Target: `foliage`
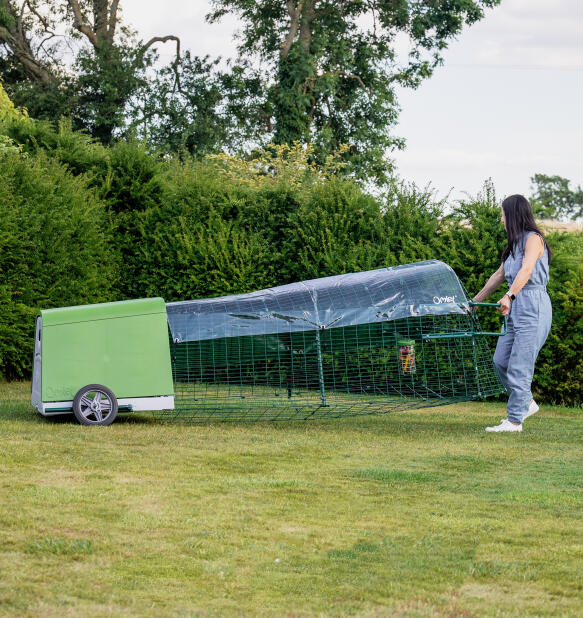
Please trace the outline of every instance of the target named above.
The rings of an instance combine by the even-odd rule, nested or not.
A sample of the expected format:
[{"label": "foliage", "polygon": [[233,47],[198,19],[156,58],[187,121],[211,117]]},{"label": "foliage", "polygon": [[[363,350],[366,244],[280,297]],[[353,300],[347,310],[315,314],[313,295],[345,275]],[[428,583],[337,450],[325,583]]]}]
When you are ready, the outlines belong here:
[{"label": "foliage", "polygon": [[[417,87],[441,62],[441,54],[451,39],[460,33],[464,25],[471,25],[483,17],[485,9],[499,4],[499,0],[463,0],[428,2],[417,0],[390,2],[375,0],[368,2],[335,2],[331,0],[302,0],[285,2],[273,0],[213,0],[213,9],[207,18],[213,23],[228,14],[236,14],[243,23],[239,49],[239,61],[259,58],[272,79],[267,80],[264,99],[265,115],[273,119],[273,141],[279,143],[314,142],[316,161],[322,162],[330,152],[336,151],[342,144],[351,144],[346,158],[357,177],[384,182],[388,180],[389,165],[385,158],[388,150],[402,146],[402,141],[394,137],[391,131],[396,122],[398,107],[395,97],[395,85]],[[395,38],[402,34],[409,40],[410,50],[405,63],[396,57]]]},{"label": "foliage", "polygon": [[134,257],[128,256],[125,263],[136,262],[136,279],[128,281],[133,287],[124,291],[128,294],[162,294],[169,300],[249,291],[293,280],[298,273],[297,260],[290,238],[295,232],[296,220],[294,213],[312,208],[325,193],[334,201],[349,186],[352,196],[362,197],[359,190],[350,183],[344,182],[344,189],[335,190],[343,183],[324,182],[327,177],[332,178],[337,171],[338,163],[332,156],[321,171],[310,160],[310,151],[297,144],[292,147],[285,145],[255,151],[250,159],[241,159],[226,155],[212,156],[203,161],[169,161],[160,179],[162,190],[158,201],[138,215]]},{"label": "foliage", "polygon": [[571,190],[569,180],[558,175],[552,176],[541,174],[536,174],[531,178],[533,193],[531,201],[535,214],[542,218],[555,219],[576,219],[583,216],[583,189],[580,185]]},{"label": "foliage", "polygon": [[18,152],[2,152],[0,157],[0,298],[2,306],[0,322],[0,375],[10,379],[30,374],[35,314],[41,308],[98,302],[110,299],[111,290],[116,278],[115,254],[112,250],[110,229],[104,209],[82,178],[75,178],[61,165],[43,155],[25,157]]},{"label": "foliage", "polygon": [[233,153],[243,153],[251,143],[260,143],[263,137],[257,127],[260,123],[257,101],[262,89],[262,80],[253,74],[253,70],[238,66],[231,66],[227,72],[218,68],[220,59],[199,58],[186,51],[181,57],[171,64],[155,70],[153,74],[133,96],[128,109],[130,124],[129,130],[146,141],[151,149],[161,152],[187,153],[198,157],[223,150]]},{"label": "foliage", "polygon": [[581,353],[583,346],[583,233],[562,233],[554,232],[547,237],[554,254],[551,266],[551,276],[548,288],[553,302],[553,324],[546,344],[541,351],[537,365],[535,384],[538,391],[545,400],[579,406],[583,404],[583,364]]},{"label": "foliage", "polygon": [[384,242],[382,213],[374,199],[365,195],[353,184],[334,177],[325,184],[315,185],[294,211],[290,212],[286,226],[288,232],[284,237],[282,245],[282,273],[284,281],[296,281],[358,270],[365,270],[384,265],[392,258]]},{"label": "foliage", "polygon": [[86,174],[90,177],[103,167],[109,153],[102,146],[94,142],[87,134],[73,130],[70,121],[63,119],[56,124],[46,121],[33,121],[27,122],[20,119],[12,119],[3,123],[2,132],[12,139],[24,152],[33,156],[43,153],[65,165],[76,175]]},{"label": "foliage", "polygon": [[[215,21],[229,13],[237,14],[244,24],[238,58],[221,71],[218,59],[200,58],[180,50],[180,40],[175,35],[157,36],[145,42],[120,20],[121,3],[116,0],[39,0],[29,1],[0,0],[0,71],[15,102],[28,108],[35,118],[54,121],[64,116],[71,118],[74,126],[106,144],[116,137],[132,135],[147,141],[151,150],[201,156],[222,151],[239,154],[271,142],[313,144],[312,158],[320,165],[345,145],[342,158],[348,163],[345,171],[360,179],[388,183],[392,172],[387,152],[404,146],[404,141],[392,134],[400,110],[394,93],[397,85],[415,88],[435,70],[449,41],[470,25],[483,18],[485,10],[499,4],[499,0],[419,0],[336,2],[329,0],[215,0],[208,20]],[[176,43],[176,57],[170,64],[154,70],[155,46],[170,41]],[[394,47],[397,37],[408,39],[410,50],[405,59],[398,58]]]},{"label": "foliage", "polygon": [[18,107],[25,108],[32,118],[42,120],[53,121],[62,117],[69,117],[73,115],[76,103],[76,95],[75,91],[76,85],[75,77],[68,72],[62,71],[56,71],[53,80],[48,83],[30,78],[23,69],[21,64],[13,57],[4,58],[0,56],[0,74],[5,81],[5,86],[11,98]]},{"label": "foliage", "polygon": [[13,140],[7,136],[3,135],[0,135],[0,155],[6,152],[20,152],[19,146],[15,144]]},{"label": "foliage", "polygon": [[342,273],[366,270],[427,259],[434,256],[431,249],[439,223],[437,216],[441,211],[441,204],[432,204],[429,193],[404,185],[392,184],[383,204],[360,190],[354,183],[338,178],[333,178],[325,184],[315,186],[297,210],[290,215],[289,229],[290,233],[284,242],[285,280],[298,280]]},{"label": "foliage", "polygon": [[267,193],[257,192],[239,183],[227,181],[219,172],[215,163],[188,161],[169,165],[161,179],[162,191],[159,203],[138,214],[137,221],[139,235],[135,244],[137,269],[135,281],[129,282],[133,290],[148,294],[163,294],[168,300],[249,291],[255,286],[263,287],[275,284],[278,258],[276,248],[269,245],[267,241],[275,231],[265,222],[278,214],[270,212],[272,206]]},{"label": "foliage", "polygon": [[116,293],[120,299],[142,294],[133,284],[134,274],[142,267],[136,257],[136,245],[141,239],[136,231],[136,221],[135,212],[151,207],[159,202],[162,162],[147,153],[145,146],[135,141],[120,141],[107,148],[89,138],[86,134],[73,130],[69,121],[62,120],[56,129],[48,122],[11,120],[3,123],[3,130],[15,144],[31,157],[46,156],[62,164],[75,175],[81,176],[89,187],[93,189],[108,217],[108,222],[118,240],[116,252],[119,256],[120,274]]},{"label": "foliage", "polygon": [[122,133],[127,123],[127,104],[144,83],[146,70],[154,58],[153,45],[171,40],[177,42],[177,54],[180,42],[176,36],[152,37],[148,42],[140,41],[135,33],[121,22],[119,0],[101,0],[97,3],[86,0],[36,0],[24,2],[13,0],[0,0],[0,72],[13,99],[20,105],[27,107],[35,118],[55,121],[63,116],[72,117],[75,128],[81,128],[104,143],[109,143],[114,135]]},{"label": "foliage", "polygon": [[[14,113],[0,122],[2,174],[0,186],[7,197],[2,202],[2,303],[11,308],[2,314],[3,375],[30,375],[30,335],[37,307],[159,295],[169,301],[246,292],[305,279],[437,258],[451,264],[473,297],[498,266],[505,238],[494,188],[488,184],[480,195],[464,199],[446,214],[446,204],[435,200],[430,190],[392,181],[378,198],[367,194],[353,181],[341,174],[342,152],[328,158],[323,167],[314,164],[312,146],[271,145],[246,157],[210,156],[200,160],[151,156],[145,144],[130,140],[104,147],[63,122],[57,127]],[[583,240],[580,234],[550,234],[549,241],[554,252],[549,289],[554,307],[553,329],[537,366],[534,385],[537,399],[575,404],[581,401],[581,273],[578,264],[583,261]],[[479,310],[480,320],[486,330],[497,330],[501,320],[494,310]],[[72,234],[72,214],[83,228]],[[102,281],[95,289],[92,283],[79,285],[74,282]],[[56,240],[53,244],[44,230],[50,230]],[[498,301],[501,292],[488,300]]]},{"label": "foliage", "polygon": [[26,117],[26,112],[17,109],[14,105],[12,101],[7,94],[4,88],[1,79],[0,81],[0,121],[4,121],[8,119],[17,119],[22,117]]},{"label": "foliage", "polygon": [[341,146],[338,151],[330,154],[322,165],[317,165],[313,159],[314,145],[310,144],[304,147],[297,141],[291,145],[285,144],[270,144],[264,149],[255,149],[248,158],[238,157],[223,153],[209,156],[208,159],[220,163],[219,170],[225,177],[234,182],[243,183],[253,188],[258,189],[265,186],[283,185],[294,188],[300,187],[305,183],[322,182],[336,174],[347,165],[340,159],[349,147]]},{"label": "foliage", "polygon": [[76,102],[73,115],[76,128],[85,130],[101,142],[107,144],[113,139],[114,133],[124,131],[126,124],[126,107],[132,96],[146,83],[145,70],[151,59],[151,55],[144,55],[140,49],[136,49],[133,45],[113,45],[102,43],[98,46],[87,50],[81,50],[76,59],[76,70],[77,74],[75,90]]},{"label": "foliage", "polygon": [[[244,160],[224,155],[210,157],[204,162],[169,162],[161,179],[161,193],[158,201],[136,216],[136,239],[130,246],[135,253],[124,257],[124,264],[136,263],[135,278],[128,280],[124,295],[161,295],[170,300],[244,292],[308,278],[374,268],[432,257],[430,247],[439,224],[436,216],[441,208],[430,203],[429,194],[413,190],[400,197],[401,202],[383,209],[377,200],[365,194],[352,182],[337,176],[338,161],[331,156],[323,169],[318,169],[310,159],[310,151],[297,144],[292,147],[285,145],[254,152],[252,159]],[[395,199],[398,192],[396,185],[393,190]]]},{"label": "foliage", "polygon": [[[0,82],[0,127],[2,127],[7,123],[14,122],[18,123],[27,120],[27,114],[25,110],[20,110],[16,108],[3,87],[1,79]],[[22,148],[12,138],[2,132],[0,135],[0,156],[7,152],[19,152]]]},{"label": "foliage", "polygon": [[26,119],[10,119],[1,124],[2,132],[14,142],[24,152],[33,156],[44,154],[66,166],[75,175],[82,175],[87,179],[88,183],[115,213],[144,209],[154,198],[148,196],[149,192],[159,193],[156,177],[161,164],[157,158],[150,155],[144,145],[134,140],[116,142],[107,148],[83,132],[73,129],[71,121],[63,119],[57,125],[44,121],[26,121]]},{"label": "foliage", "polygon": [[401,183],[393,181],[384,195],[381,205],[384,215],[384,227],[387,238],[386,245],[393,250],[394,260],[390,265],[400,264],[440,257],[438,240],[443,228],[443,219],[445,207],[445,201],[435,201],[430,188],[420,189],[413,184]]},{"label": "foliage", "polygon": [[[493,185],[488,181],[481,192],[476,196],[470,196],[457,202],[448,216],[443,219],[443,227],[439,235],[438,250],[442,260],[449,264],[456,271],[472,298],[482,288],[492,273],[500,267],[502,250],[507,242],[505,231],[500,219],[500,204],[497,199]],[[500,319],[497,313],[486,310],[479,310],[480,320],[486,331],[499,330]],[[495,298],[490,298],[488,302],[497,302],[504,292],[495,292]]]}]

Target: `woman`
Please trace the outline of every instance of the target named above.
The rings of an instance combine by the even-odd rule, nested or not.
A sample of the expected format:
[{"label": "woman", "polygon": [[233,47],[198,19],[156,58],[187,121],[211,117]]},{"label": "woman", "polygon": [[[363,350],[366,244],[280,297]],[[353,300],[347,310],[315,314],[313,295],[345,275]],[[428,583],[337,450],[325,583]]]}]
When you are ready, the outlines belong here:
[{"label": "woman", "polygon": [[506,278],[510,288],[499,302],[499,311],[508,317],[508,333],[498,339],[494,361],[501,379],[509,394],[507,409],[507,419],[503,419],[500,425],[485,428],[490,432],[521,432],[523,420],[539,410],[532,397],[531,386],[536,358],[548,335],[552,320],[552,307],[546,289],[552,252],[535,222],[530,204],[523,195],[512,195],[502,202],[501,220],[506,230],[508,243],[502,254],[502,265],[490,278],[482,290],[475,296],[474,301],[481,302],[501,286]]}]

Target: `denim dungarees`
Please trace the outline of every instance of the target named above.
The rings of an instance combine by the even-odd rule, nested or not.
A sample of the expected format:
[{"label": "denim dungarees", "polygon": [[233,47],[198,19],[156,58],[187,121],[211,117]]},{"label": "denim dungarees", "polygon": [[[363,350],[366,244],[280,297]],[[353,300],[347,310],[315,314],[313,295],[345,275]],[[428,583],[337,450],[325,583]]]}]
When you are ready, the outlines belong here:
[{"label": "denim dungarees", "polygon": [[[548,252],[545,245],[544,253],[536,262],[529,280],[512,303],[508,317],[508,334],[499,338],[494,356],[494,361],[502,382],[509,394],[507,408],[508,420],[515,423],[521,423],[528,410],[532,397],[531,386],[536,358],[550,331],[552,319],[552,306],[546,288],[549,278]],[[510,287],[521,267],[527,238],[535,232],[527,232],[514,248],[514,256],[510,255],[504,262],[504,273]]]}]

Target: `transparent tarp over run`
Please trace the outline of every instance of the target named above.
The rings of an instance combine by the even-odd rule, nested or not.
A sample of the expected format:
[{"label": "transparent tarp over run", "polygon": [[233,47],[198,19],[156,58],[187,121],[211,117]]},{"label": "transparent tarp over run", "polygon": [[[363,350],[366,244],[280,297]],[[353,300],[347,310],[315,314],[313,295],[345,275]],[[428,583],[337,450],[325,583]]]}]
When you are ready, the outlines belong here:
[{"label": "transparent tarp over run", "polygon": [[217,298],[167,303],[167,314],[172,337],[176,343],[214,339],[319,330],[432,315],[465,314],[468,310],[468,300],[461,283],[452,268],[440,261],[432,260],[413,264],[403,265],[364,272],[339,275],[285,285],[250,293]]},{"label": "transparent tarp over run", "polygon": [[246,294],[166,304],[172,339],[172,365],[175,393],[175,409],[164,418],[198,421],[253,421],[315,419],[379,413],[472,400],[501,392],[488,344],[470,307],[464,288],[453,270],[442,261],[425,262],[305,281]]}]

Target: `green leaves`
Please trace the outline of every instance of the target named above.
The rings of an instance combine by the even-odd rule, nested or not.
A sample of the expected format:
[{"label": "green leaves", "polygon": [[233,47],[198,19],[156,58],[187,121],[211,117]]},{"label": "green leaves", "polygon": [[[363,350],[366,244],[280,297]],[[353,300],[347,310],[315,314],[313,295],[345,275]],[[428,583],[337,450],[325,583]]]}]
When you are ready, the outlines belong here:
[{"label": "green leaves", "polygon": [[[500,265],[500,254],[505,242],[499,203],[492,186],[446,210],[445,202],[436,201],[430,190],[392,181],[381,195],[373,197],[343,175],[340,157],[351,150],[329,155],[322,166],[315,164],[315,147],[272,145],[248,157],[214,156],[202,160],[154,157],[142,144],[131,142],[104,147],[62,122],[56,131],[47,123],[24,118],[3,119],[0,146],[0,372],[4,377],[26,377],[30,373],[35,313],[40,308],[160,295],[168,301],[241,293],[310,278],[367,270],[428,259],[439,259],[451,265],[473,296]],[[548,239],[554,253],[549,288],[554,310],[553,330],[539,358],[534,385],[537,398],[571,404],[580,404],[583,380],[580,352],[583,341],[583,235],[552,233]],[[497,330],[500,320],[495,312],[479,311],[484,330]]]},{"label": "green leaves", "polygon": [[[348,145],[342,154],[348,176],[386,188],[391,179],[390,152],[404,147],[404,140],[393,133],[400,109],[396,98],[395,85],[415,88],[441,64],[443,51],[462,29],[484,17],[485,9],[498,5],[500,0],[357,0],[346,2],[323,0],[213,0],[207,20],[212,23],[233,14],[241,21],[238,56],[225,70],[219,68],[219,59],[198,58],[187,51],[163,68],[155,69],[156,52],[118,21],[118,4],[105,2],[83,3],[85,29],[58,3],[47,0],[33,5],[47,10],[39,13],[26,3],[21,7],[27,16],[22,25],[22,41],[35,40],[58,25],[71,36],[86,37],[91,44],[65,60],[68,39],[59,40],[46,67],[41,45],[36,51],[37,76],[32,79],[14,48],[0,60],[0,72],[10,83],[10,91],[16,103],[29,108],[30,116],[54,121],[63,116],[72,118],[74,128],[82,129],[106,145],[119,136],[143,138],[152,151],[200,156],[223,151],[234,155],[271,143],[313,145],[313,161],[322,165],[331,154]],[[398,56],[395,40],[409,40],[409,53]],[[89,13],[93,10],[93,29]]]},{"label": "green leaves", "polygon": [[24,157],[18,152],[6,152],[0,158],[0,355],[0,375],[7,378],[23,378],[30,374],[34,340],[34,321],[38,309],[111,300],[111,291],[117,277],[115,250],[111,240],[111,232],[104,208],[82,177],[74,177],[62,165],[40,153]]},{"label": "green leaves", "polygon": [[[498,4],[500,0],[440,0],[433,2],[414,0],[382,0],[343,2],[307,0],[299,2],[232,0],[214,0],[209,19],[213,23],[228,14],[235,14],[244,23],[239,50],[239,61],[251,61],[259,56],[273,77],[264,79],[264,98],[260,105],[273,124],[267,122],[267,138],[279,143],[315,143],[315,160],[321,162],[344,143],[351,146],[344,156],[349,174],[361,180],[372,180],[381,185],[390,182],[390,166],[386,153],[403,147],[403,141],[392,134],[399,110],[394,91],[395,83],[416,88],[442,62],[441,53],[466,24],[470,25],[484,16],[484,9]],[[398,35],[408,36],[410,45],[409,57],[397,62],[394,42]]]},{"label": "green leaves", "polygon": [[553,259],[550,269],[549,293],[553,304],[553,325],[546,344],[539,355],[535,384],[539,393],[549,401],[579,406],[583,404],[583,364],[580,359],[583,341],[583,233],[563,233],[553,232],[547,238],[553,251]]},{"label": "green leaves", "polygon": [[12,27],[15,23],[14,16],[9,12],[5,6],[0,6],[0,27],[8,28]]},{"label": "green leaves", "polygon": [[117,130],[124,129],[126,124],[126,106],[131,98],[146,81],[145,68],[149,64],[150,56],[132,45],[114,44],[104,42],[97,47],[83,50],[77,56],[75,66],[77,74],[75,89],[77,99],[73,116],[77,128],[86,130],[94,137],[105,143],[111,142]]},{"label": "green leaves", "polygon": [[552,219],[576,219],[583,216],[583,190],[581,186],[571,189],[569,180],[557,175],[551,176],[543,174],[535,174],[531,179],[534,194],[531,199],[533,209],[537,216]]}]

